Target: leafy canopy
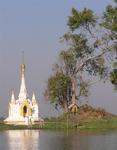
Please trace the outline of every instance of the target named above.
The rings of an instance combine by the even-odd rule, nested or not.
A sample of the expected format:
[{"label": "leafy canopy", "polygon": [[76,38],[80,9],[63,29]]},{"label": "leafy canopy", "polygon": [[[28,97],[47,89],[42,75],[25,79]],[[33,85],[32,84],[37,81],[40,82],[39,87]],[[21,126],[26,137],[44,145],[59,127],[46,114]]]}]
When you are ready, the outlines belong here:
[{"label": "leafy canopy", "polygon": [[47,84],[47,88],[45,92],[45,94],[46,98],[51,100],[52,103],[60,104],[62,107],[62,105],[64,102],[65,101],[69,98],[67,98],[67,93],[69,92],[71,84],[71,80],[70,80],[69,76],[66,75],[61,72],[57,72],[57,73],[51,76],[50,77],[48,80]]},{"label": "leafy canopy", "polygon": [[69,17],[68,25],[73,32],[74,30],[80,28],[78,27],[82,27],[89,28],[89,26],[93,26],[91,27],[95,26],[96,21],[96,17],[93,15],[93,11],[89,9],[85,8],[84,9],[84,10],[80,12],[81,11],[78,11],[74,8],[72,8],[72,13],[71,11],[72,15],[70,16]]}]

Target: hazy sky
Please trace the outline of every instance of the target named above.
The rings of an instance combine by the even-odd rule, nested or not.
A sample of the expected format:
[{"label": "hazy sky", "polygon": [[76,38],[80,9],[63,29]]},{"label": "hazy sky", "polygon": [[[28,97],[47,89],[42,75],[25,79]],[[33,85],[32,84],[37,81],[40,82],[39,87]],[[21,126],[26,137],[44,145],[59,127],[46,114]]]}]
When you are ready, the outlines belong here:
[{"label": "hazy sky", "polygon": [[[70,14],[71,8],[74,7],[80,9],[87,7],[93,9],[96,13],[101,14],[103,11],[106,5],[114,3],[112,0],[0,0],[0,116],[6,116],[8,113],[8,103],[10,99],[12,90],[14,90],[16,98],[17,98],[19,92],[20,84],[20,73],[21,57],[21,53],[23,50],[25,54],[26,74],[26,79],[27,89],[30,96],[31,97],[34,90],[39,101],[40,112],[42,116],[53,115],[55,113],[54,108],[50,106],[45,100],[44,102],[43,93],[45,84],[51,72],[52,65],[57,61],[57,54],[59,53],[63,46],[59,41],[59,38],[68,30],[66,25],[68,17]],[[117,114],[117,95],[113,91],[113,87],[108,84],[98,84],[93,86],[91,90],[91,96],[88,98],[90,103],[96,106],[101,106],[105,108],[109,111],[113,112]]]}]

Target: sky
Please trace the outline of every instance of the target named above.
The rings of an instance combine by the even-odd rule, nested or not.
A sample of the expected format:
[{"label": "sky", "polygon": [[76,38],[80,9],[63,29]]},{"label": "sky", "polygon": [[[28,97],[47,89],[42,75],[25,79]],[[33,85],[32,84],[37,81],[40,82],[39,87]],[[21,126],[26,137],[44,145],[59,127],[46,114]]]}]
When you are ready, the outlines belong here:
[{"label": "sky", "polygon": [[[34,90],[39,103],[39,107],[41,116],[46,117],[54,115],[58,113],[54,110],[54,107],[49,104],[49,102],[45,101],[43,94],[46,84],[48,78],[52,72],[52,67],[55,62],[57,62],[57,58],[59,53],[63,48],[63,44],[58,40],[64,33],[68,31],[67,24],[68,17],[70,14],[72,7],[81,10],[85,7],[89,8],[99,15],[104,11],[105,7],[109,4],[114,4],[112,0],[50,0],[0,0],[0,116],[8,116],[8,104],[10,100],[12,91],[13,89],[15,94],[16,99],[17,99],[20,88],[21,71],[22,55],[22,51],[24,51],[25,62],[26,66],[26,84],[29,96],[31,97]],[[108,83],[104,84],[103,83],[99,83],[91,87],[91,93],[88,99],[89,103],[97,107],[104,107],[108,111],[117,114],[117,95],[114,91],[112,85]]]}]

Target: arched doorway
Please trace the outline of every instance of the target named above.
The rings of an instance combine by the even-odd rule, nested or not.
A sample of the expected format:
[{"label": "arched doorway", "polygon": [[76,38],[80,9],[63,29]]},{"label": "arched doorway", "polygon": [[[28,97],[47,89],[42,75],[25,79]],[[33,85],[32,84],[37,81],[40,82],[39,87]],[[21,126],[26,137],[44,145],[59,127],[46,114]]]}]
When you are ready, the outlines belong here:
[{"label": "arched doorway", "polygon": [[32,110],[30,105],[28,101],[26,100],[24,100],[20,108],[20,116],[24,117],[29,116],[33,115],[32,114]]},{"label": "arched doorway", "polygon": [[24,106],[23,109],[23,115],[24,117],[27,116],[27,106]]}]

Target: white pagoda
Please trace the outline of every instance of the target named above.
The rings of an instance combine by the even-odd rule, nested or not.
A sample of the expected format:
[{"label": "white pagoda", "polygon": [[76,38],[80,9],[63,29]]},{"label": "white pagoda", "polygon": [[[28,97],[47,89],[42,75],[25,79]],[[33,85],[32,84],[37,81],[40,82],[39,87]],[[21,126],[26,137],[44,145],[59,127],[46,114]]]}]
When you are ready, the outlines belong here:
[{"label": "white pagoda", "polygon": [[25,81],[25,64],[22,64],[21,67],[21,83],[20,92],[17,100],[15,99],[14,92],[12,92],[11,101],[10,99],[9,108],[9,114],[8,118],[7,118],[3,121],[8,124],[23,124],[27,125],[31,123],[32,124],[39,123],[37,122],[41,122],[44,120],[40,118],[39,117],[39,110],[37,101],[35,97],[35,95],[33,92],[32,99],[32,100],[29,99],[27,95],[27,93]]}]

